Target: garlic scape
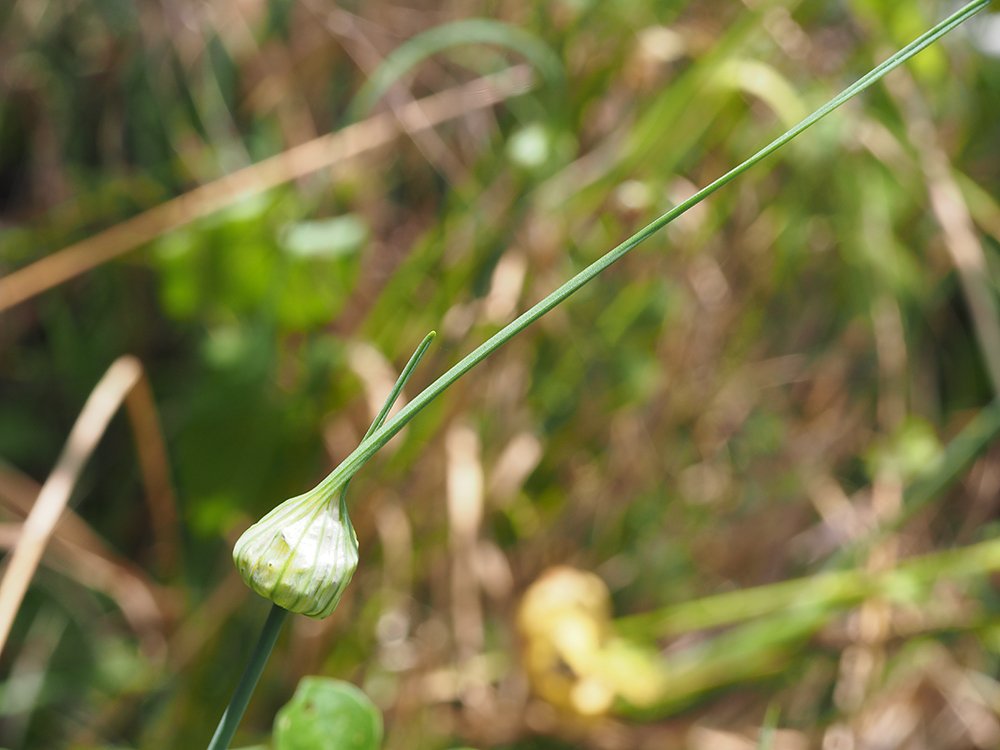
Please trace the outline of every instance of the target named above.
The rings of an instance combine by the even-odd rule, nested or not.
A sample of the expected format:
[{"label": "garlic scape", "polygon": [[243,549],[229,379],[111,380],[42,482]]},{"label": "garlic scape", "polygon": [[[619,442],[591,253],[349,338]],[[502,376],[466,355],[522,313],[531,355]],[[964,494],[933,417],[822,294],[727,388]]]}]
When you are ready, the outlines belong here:
[{"label": "garlic scape", "polygon": [[233,554],[235,564],[242,578],[252,590],[287,610],[316,618],[325,618],[333,612],[357,567],[359,559],[357,538],[343,502],[336,502],[337,489],[325,489],[322,484],[312,491],[285,501],[244,532],[236,543]]},{"label": "garlic scape", "polygon": [[[347,512],[346,494],[352,477],[338,480],[336,470],[311,491],[284,501],[244,532],[234,546],[233,557],[238,573],[252,590],[285,610],[321,619],[332,614],[358,566],[359,558],[357,537]],[[384,423],[399,394],[436,334],[433,330],[425,337],[404,368],[366,434],[365,440]]]},{"label": "garlic scape", "polygon": [[[582,270],[508,323],[424,388],[389,422],[384,419],[407,377],[434,335],[428,336],[411,359],[367,435],[316,490],[286,501],[243,534],[233,555],[243,577],[252,588],[274,602],[246,668],[209,745],[209,750],[225,750],[229,745],[275,643],[288,608],[321,618],[333,611],[358,563],[357,540],[346,513],[345,495],[352,476],[406,424],[470,370],[535,321],[557,307],[615,263],[681,215],[793,140],[794,138],[989,5],[991,0],[973,0],[911,42],[740,164],[663,213]],[[591,710],[604,706],[610,692],[619,693],[606,686],[596,692],[590,683],[584,686],[582,705]],[[630,661],[614,658],[615,674],[637,675]],[[602,645],[600,628],[594,631],[592,621],[588,632],[597,633],[596,644]],[[541,655],[547,659],[552,656],[545,646]],[[333,502],[339,492],[340,503]]]}]

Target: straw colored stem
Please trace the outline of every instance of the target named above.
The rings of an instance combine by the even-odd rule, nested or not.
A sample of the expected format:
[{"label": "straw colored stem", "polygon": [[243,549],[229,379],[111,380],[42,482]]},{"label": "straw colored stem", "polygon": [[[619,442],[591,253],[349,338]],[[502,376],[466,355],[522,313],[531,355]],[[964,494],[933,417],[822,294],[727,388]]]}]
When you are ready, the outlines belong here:
[{"label": "straw colored stem", "polygon": [[126,356],[115,361],[92,391],[71,431],[66,444],[54,469],[44,484],[32,509],[24,522],[21,534],[0,584],[0,653],[4,648],[18,610],[47,544],[86,463],[106,429],[112,417],[142,375],[141,365],[134,357]]},{"label": "straw colored stem", "polygon": [[305,143],[197,188],[39,260],[0,279],[0,313],[41,293],[139,247],[166,233],[235,204],[247,198],[392,142],[402,131],[417,132],[468,113],[491,106],[531,88],[530,71],[520,65],[495,75],[483,77],[403,106],[395,113],[383,113]]}]

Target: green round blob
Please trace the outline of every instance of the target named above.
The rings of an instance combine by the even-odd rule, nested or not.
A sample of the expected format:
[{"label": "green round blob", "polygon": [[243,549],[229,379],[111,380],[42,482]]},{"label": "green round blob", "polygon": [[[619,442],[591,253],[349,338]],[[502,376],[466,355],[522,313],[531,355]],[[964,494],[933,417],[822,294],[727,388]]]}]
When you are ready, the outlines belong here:
[{"label": "green round blob", "polygon": [[278,712],[274,727],[274,750],[378,750],[382,744],[383,728],[381,712],[363,692],[350,683],[323,677],[305,677],[300,682],[292,699]]}]

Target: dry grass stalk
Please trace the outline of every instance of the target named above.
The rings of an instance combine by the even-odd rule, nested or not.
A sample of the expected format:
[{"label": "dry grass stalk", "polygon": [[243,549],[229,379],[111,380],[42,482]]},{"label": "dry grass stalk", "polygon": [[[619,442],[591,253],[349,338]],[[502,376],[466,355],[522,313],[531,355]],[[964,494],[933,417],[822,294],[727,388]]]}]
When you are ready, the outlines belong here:
[{"label": "dry grass stalk", "polygon": [[151,526],[155,540],[154,549],[160,573],[168,576],[176,573],[180,552],[180,543],[177,504],[170,476],[167,454],[151,388],[145,373],[141,372],[139,378],[132,389],[127,393],[125,404],[134,435],[136,448],[150,513]]},{"label": "dry grass stalk", "polygon": [[887,87],[905,116],[907,135],[914,146],[919,167],[923,173],[932,211],[942,231],[945,248],[957,272],[963,293],[971,315],[982,358],[995,394],[1000,395],[1000,314],[987,267],[985,252],[977,234],[971,213],[955,177],[948,155],[941,146],[926,105],[912,76],[907,74],[887,80]]},{"label": "dry grass stalk", "polygon": [[414,133],[494,104],[528,90],[532,86],[530,70],[525,66],[515,66],[495,75],[487,76],[404,105],[389,113],[381,113],[331,134],[322,136],[199,187],[39,260],[0,279],[0,312],[129,252],[171,231],[270,189],[390,143],[403,131]]},{"label": "dry grass stalk", "polygon": [[93,452],[115,413],[142,376],[141,364],[132,356],[124,356],[114,362],[91,393],[70,433],[68,440],[55,467],[44,484],[32,509],[23,524],[22,531],[0,584],[0,652],[2,652],[24,595],[87,460]]}]

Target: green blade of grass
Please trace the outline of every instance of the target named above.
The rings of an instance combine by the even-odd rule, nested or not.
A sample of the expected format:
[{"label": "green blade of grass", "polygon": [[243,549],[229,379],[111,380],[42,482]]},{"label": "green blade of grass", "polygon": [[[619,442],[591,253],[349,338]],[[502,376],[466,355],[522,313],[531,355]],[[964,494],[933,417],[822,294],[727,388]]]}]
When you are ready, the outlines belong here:
[{"label": "green blade of grass", "polygon": [[[389,413],[409,379],[413,371],[419,363],[436,336],[436,331],[430,331],[419,345],[401,372],[383,405],[366,432],[363,440],[369,438],[377,429],[383,425]],[[350,477],[343,486],[340,495],[341,512],[345,512],[346,498],[350,483]]]},{"label": "green blade of grass", "polygon": [[466,356],[427,387],[394,417],[366,439],[323,481],[323,485],[334,486],[356,473],[375,453],[424,408],[466,373],[522,330],[557,306],[633,249],[691,208],[782,147],[804,131],[899,66],[986,7],[991,0],[974,0],[903,48],[746,160],[647,225],[583,270],[510,323]]},{"label": "green blade of grass", "polygon": [[778,724],[780,714],[780,710],[777,703],[773,703],[768,706],[760,732],[757,750],[773,750],[776,729]]},{"label": "green blade of grass", "polygon": [[355,121],[366,115],[378,101],[398,80],[423,60],[448,48],[473,44],[487,44],[505,47],[521,54],[536,68],[549,86],[556,90],[563,88],[564,76],[562,64],[558,56],[539,38],[522,29],[493,19],[474,18],[456,21],[432,28],[413,37],[390,53],[358,92],[348,108],[348,120]]},{"label": "green blade of grass", "polygon": [[850,565],[863,554],[890,535],[895,533],[922,509],[960,478],[973,462],[989,448],[1000,433],[1000,400],[995,400],[979,411],[945,447],[942,453],[924,467],[904,489],[902,509],[895,517],[845,546],[832,556],[824,567],[828,569],[842,568]]},{"label": "green blade of grass", "polygon": [[946,446],[939,459],[917,477],[904,491],[903,511],[895,525],[903,523],[957,479],[964,471],[992,442],[1000,432],[1000,400],[995,400],[981,410]]},{"label": "green blade of grass", "polygon": [[620,618],[615,621],[615,628],[624,635],[643,639],[664,637],[731,624],[768,615],[781,610],[805,609],[823,611],[860,601],[872,595],[892,596],[909,593],[942,578],[961,578],[1000,570],[1000,540],[990,540],[965,547],[903,560],[896,568],[877,575],[863,569],[837,571],[719,594],[673,605],[651,612]]}]

